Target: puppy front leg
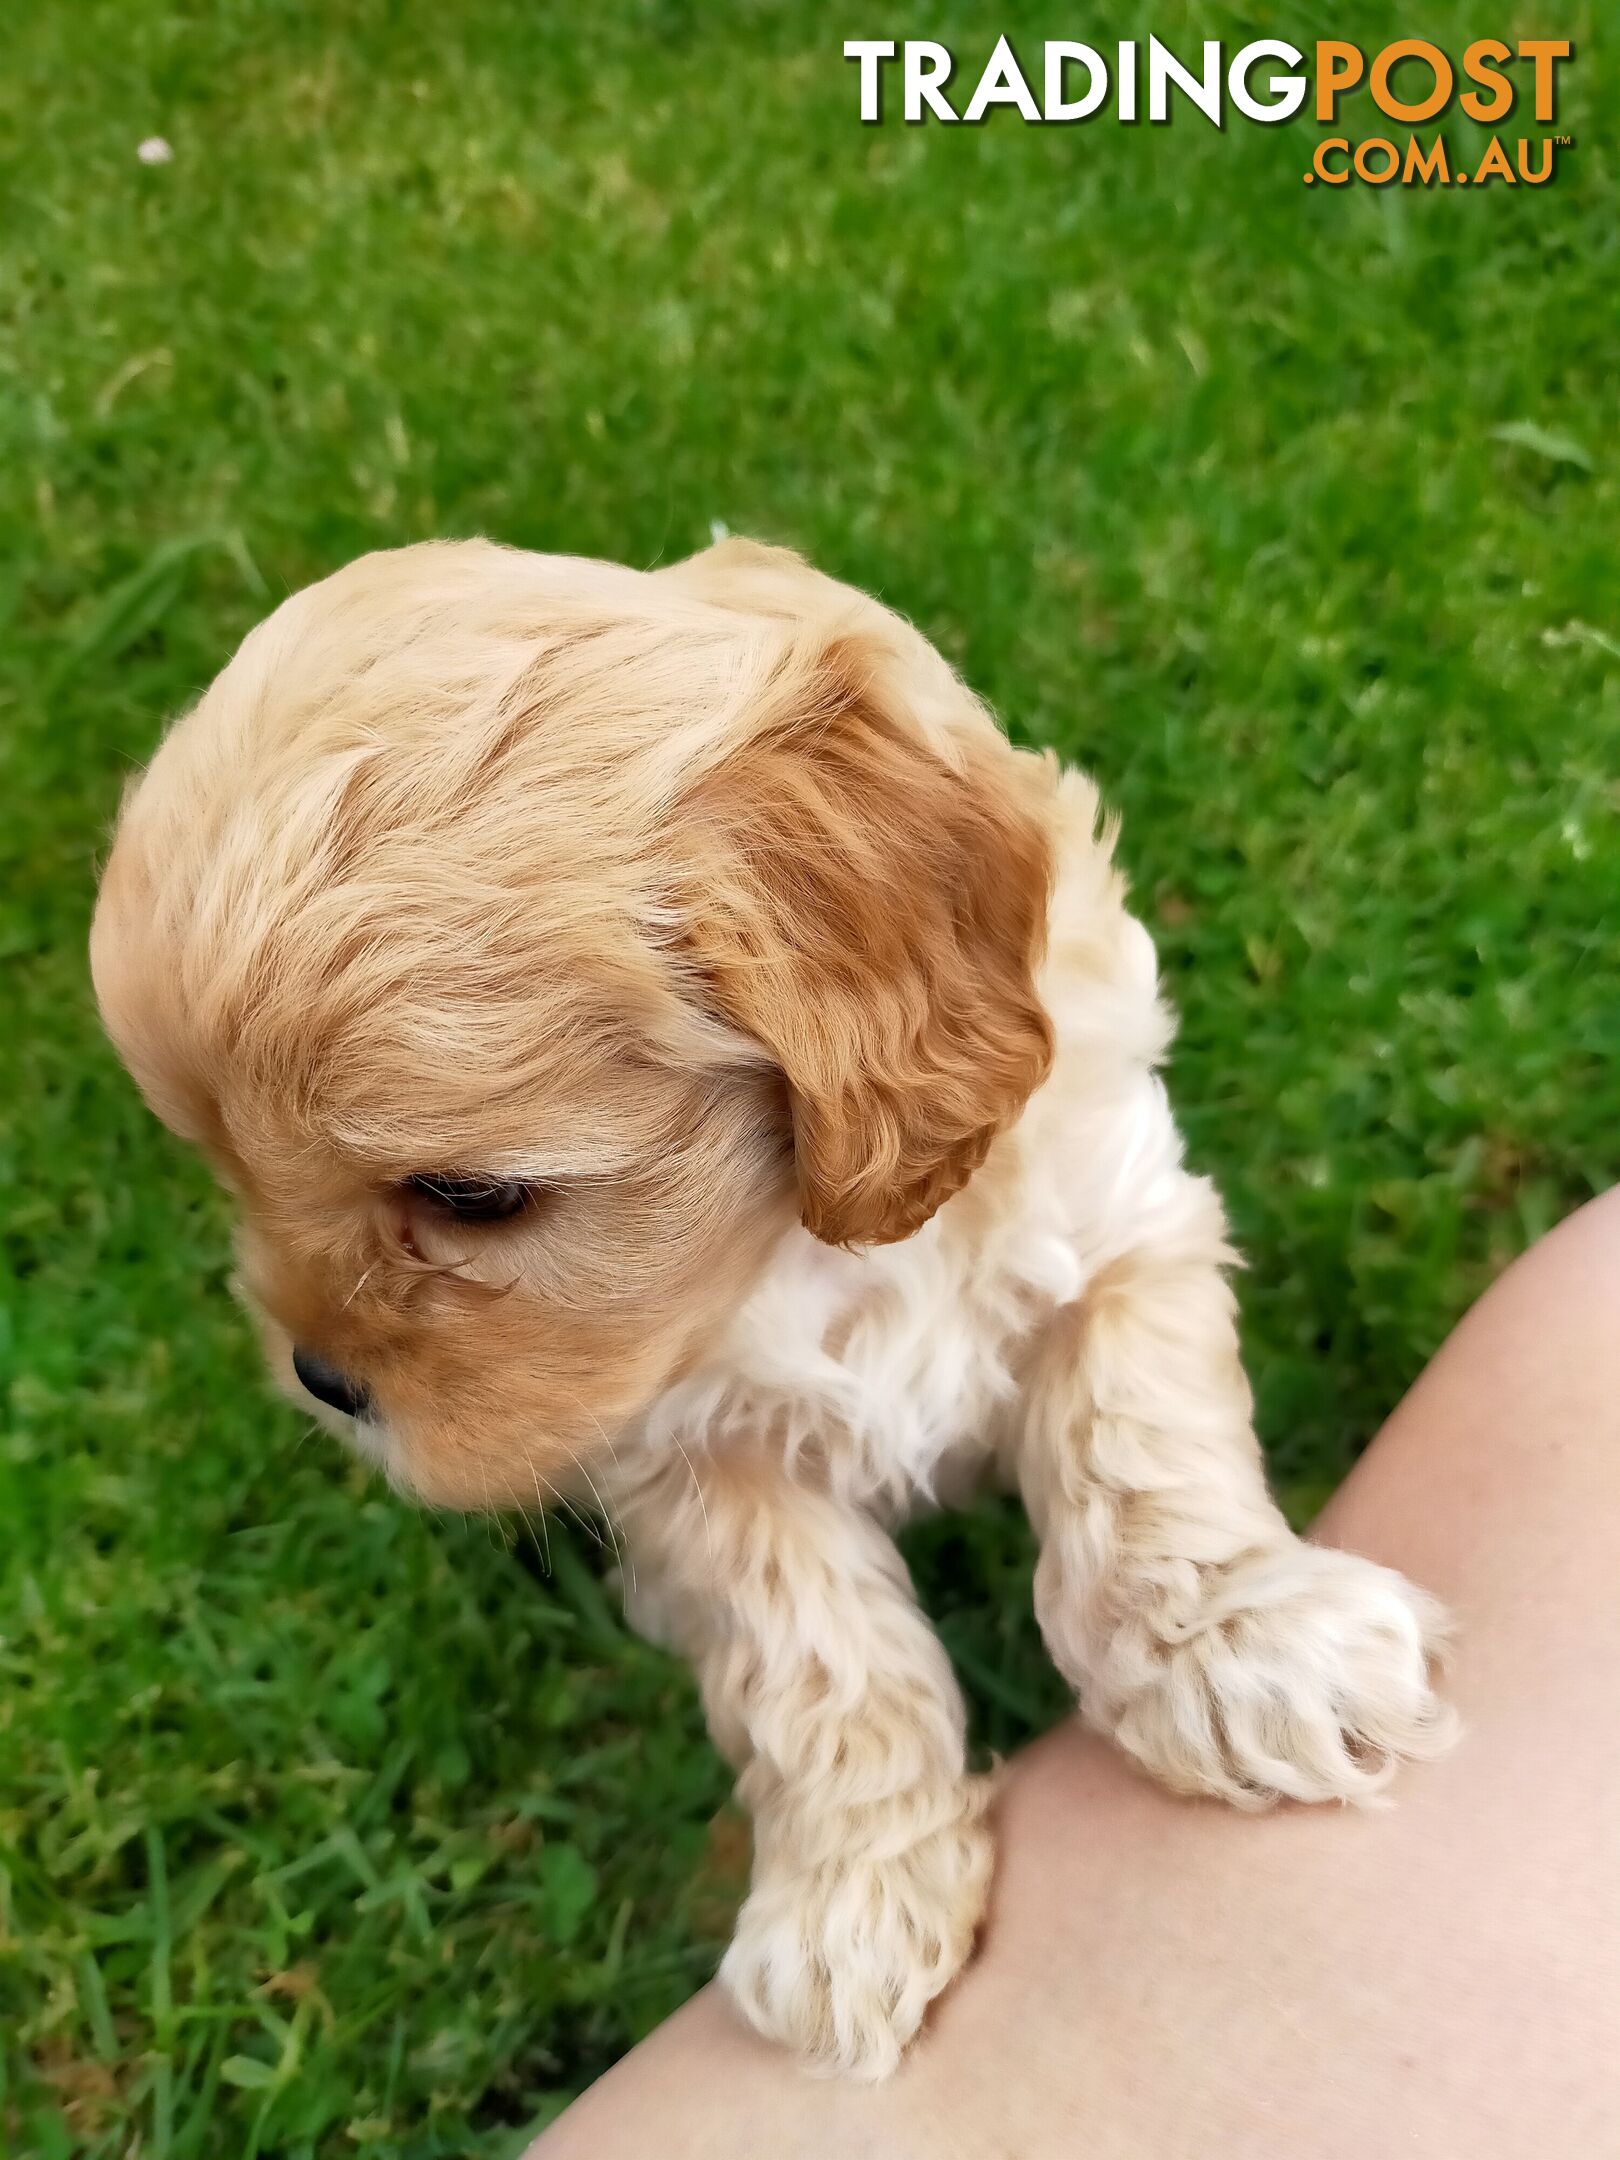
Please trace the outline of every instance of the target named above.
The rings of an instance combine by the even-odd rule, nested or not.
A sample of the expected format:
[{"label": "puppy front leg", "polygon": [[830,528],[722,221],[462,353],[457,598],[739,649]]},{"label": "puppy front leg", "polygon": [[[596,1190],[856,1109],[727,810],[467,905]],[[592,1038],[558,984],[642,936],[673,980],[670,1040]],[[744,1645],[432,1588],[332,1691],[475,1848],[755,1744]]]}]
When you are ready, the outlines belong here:
[{"label": "puppy front leg", "polygon": [[888,2075],[933,2000],[969,1955],[988,1890],[993,1848],[984,1818],[988,1782],[965,1774],[963,1705],[945,1652],[915,1604],[904,1564],[889,1538],[866,1517],[756,1461],[741,1466],[699,1457],[691,1479],[663,1479],[624,1514],[637,1577],[656,1571],[656,1604],[697,1664],[712,1734],[739,1770],[738,1793],[755,1820],[754,1879],[720,1975],[751,2023],[826,2067],[871,2079]]},{"label": "puppy front leg", "polygon": [[1428,1665],[1445,1632],[1440,1608],[1388,1568],[1296,1539],[1268,1493],[1240,1359],[1221,1205],[1210,1185],[1167,1163],[1134,1240],[1100,1268],[1078,1304],[1060,1313],[1035,1363],[1021,1438],[1021,1479],[1042,1546],[1035,1580],[1038,1617],[1055,1662],[1081,1694],[1083,1712],[1170,1787],[1256,1807],[1274,1800],[1366,1799],[1386,1783],[1399,1759],[1435,1754],[1448,1740],[1452,1719],[1431,1690]]}]

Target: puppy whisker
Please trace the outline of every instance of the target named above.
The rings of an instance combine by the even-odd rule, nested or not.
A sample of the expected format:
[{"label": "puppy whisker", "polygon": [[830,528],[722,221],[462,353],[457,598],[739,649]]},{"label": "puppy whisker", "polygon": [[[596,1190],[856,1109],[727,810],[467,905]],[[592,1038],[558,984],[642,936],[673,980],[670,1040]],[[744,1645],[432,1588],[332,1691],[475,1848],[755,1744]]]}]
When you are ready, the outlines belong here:
[{"label": "puppy whisker", "polygon": [[552,1574],[551,1554],[549,1540],[548,1510],[540,1474],[532,1456],[528,1456],[528,1465],[535,1488],[539,1512],[545,1571],[549,1581]]},{"label": "puppy whisker", "polygon": [[621,1549],[618,1533],[611,1510],[586,1465],[571,1447],[567,1452],[591,1493],[608,1536],[616,1565],[620,1568],[622,1586],[627,1565],[625,1552]]},{"label": "puppy whisker", "polygon": [[712,1526],[702,1485],[688,1451],[678,1437],[671,1435],[675,1445],[686,1464],[698,1500],[704,1523],[707,1555],[712,1573],[715,1562],[715,1556]]},{"label": "puppy whisker", "polygon": [[[619,1530],[610,1507],[587,1467],[574,1450],[569,1449],[570,1457],[589,1487],[612,1540],[614,1554],[621,1573],[621,1589],[626,1617],[628,1618],[628,1593],[637,1591],[633,1556],[629,1552],[627,1535],[621,1550]],[[610,1438],[595,1415],[587,1411],[599,1437],[607,1447],[617,1469],[618,1463],[616,1451]],[[628,1578],[628,1592],[624,1589]]]}]

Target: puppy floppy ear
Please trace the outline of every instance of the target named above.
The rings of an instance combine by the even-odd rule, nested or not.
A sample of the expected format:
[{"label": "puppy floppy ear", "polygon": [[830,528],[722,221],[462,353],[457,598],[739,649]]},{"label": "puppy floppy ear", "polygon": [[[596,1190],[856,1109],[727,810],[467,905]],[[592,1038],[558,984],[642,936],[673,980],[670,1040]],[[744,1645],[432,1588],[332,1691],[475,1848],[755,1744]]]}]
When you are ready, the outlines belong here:
[{"label": "puppy floppy ear", "polygon": [[1045,937],[1051,866],[1045,811],[1052,787],[1049,763],[1013,750],[934,652],[897,623],[894,642],[864,632],[799,635],[777,669],[745,740],[714,766],[686,801],[687,946],[724,1018],[766,1050],[787,1081],[803,1221],[819,1239],[838,1245],[887,1243],[910,1235],[965,1183],[1050,1067],[1051,1027],[1033,984]]}]

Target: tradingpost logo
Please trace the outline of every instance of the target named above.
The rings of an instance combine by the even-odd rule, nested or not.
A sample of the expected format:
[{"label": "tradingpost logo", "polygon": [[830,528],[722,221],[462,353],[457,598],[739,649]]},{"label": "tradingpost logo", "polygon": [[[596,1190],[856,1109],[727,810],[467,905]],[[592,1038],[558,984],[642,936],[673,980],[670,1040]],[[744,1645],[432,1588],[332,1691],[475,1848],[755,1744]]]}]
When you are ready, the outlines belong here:
[{"label": "tradingpost logo", "polygon": [[[1308,111],[1320,130],[1302,175],[1305,185],[1540,186],[1555,178],[1560,153],[1574,146],[1567,134],[1522,132],[1529,126],[1550,130],[1556,121],[1560,70],[1574,55],[1569,39],[1483,37],[1454,52],[1422,38],[1396,40],[1373,53],[1347,40],[1320,39],[1308,51],[1281,39],[1257,39],[1228,54],[1224,40],[1204,40],[1196,68],[1155,37],[1106,49],[1071,40],[1045,41],[1032,77],[1003,35],[981,66],[961,74],[951,49],[931,40],[847,40],[843,56],[858,65],[861,122],[881,125],[897,107],[904,124],[981,123],[1000,107],[1014,109],[1025,124],[1077,124],[1108,116],[1121,123],[1167,124],[1189,108],[1222,129],[1230,116],[1261,126],[1291,122]],[[1375,131],[1342,132],[1341,102],[1364,84],[1376,113]],[[1482,144],[1447,135],[1441,123],[1455,110],[1490,131]]]}]

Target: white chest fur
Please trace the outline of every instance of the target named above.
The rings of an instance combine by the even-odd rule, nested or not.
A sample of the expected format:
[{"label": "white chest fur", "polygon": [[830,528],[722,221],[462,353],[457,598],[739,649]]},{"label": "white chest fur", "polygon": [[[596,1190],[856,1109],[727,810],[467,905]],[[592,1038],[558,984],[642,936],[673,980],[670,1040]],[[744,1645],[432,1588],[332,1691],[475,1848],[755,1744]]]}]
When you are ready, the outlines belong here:
[{"label": "white chest fur", "polygon": [[1078,1293],[1083,1280],[1074,1246],[1052,1210],[1022,1211],[987,1240],[982,1209],[958,1210],[954,1204],[904,1244],[863,1253],[834,1252],[798,1229],[786,1235],[765,1276],[705,1365],[654,1405],[643,1432],[651,1445],[671,1437],[690,1449],[757,1437],[790,1457],[810,1449],[849,1498],[902,1514],[913,1499],[945,1496],[994,1446],[1000,1413],[1014,1392],[1013,1364],[1019,1346],[1045,1313]]}]

